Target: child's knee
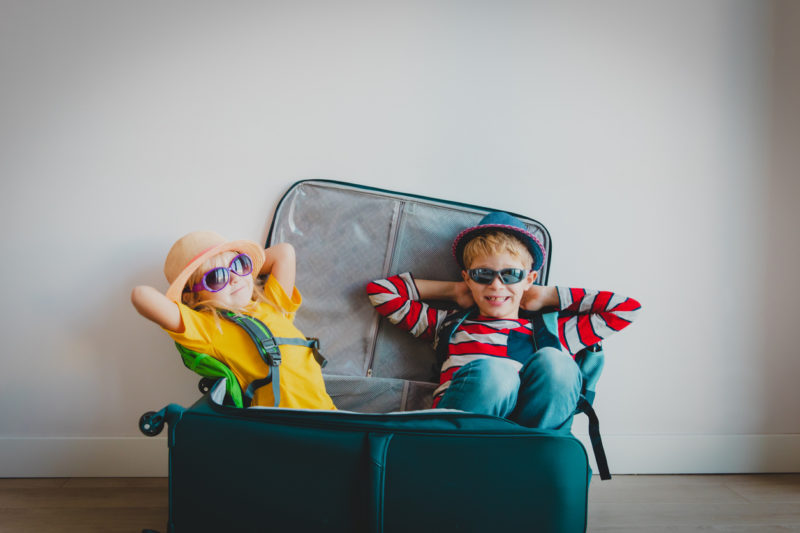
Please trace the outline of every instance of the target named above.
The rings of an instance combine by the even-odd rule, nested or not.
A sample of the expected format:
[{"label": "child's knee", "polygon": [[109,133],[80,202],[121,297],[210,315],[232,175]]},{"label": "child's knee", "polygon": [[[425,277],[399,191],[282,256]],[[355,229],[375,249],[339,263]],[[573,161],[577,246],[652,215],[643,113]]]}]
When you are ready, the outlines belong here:
[{"label": "child's knee", "polygon": [[475,360],[465,365],[454,374],[451,384],[439,403],[440,407],[454,408],[499,416],[506,416],[512,410],[515,405],[520,384],[518,372],[510,362],[493,358]]},{"label": "child's knee", "polygon": [[516,394],[520,384],[518,372],[509,361],[494,358],[488,359],[480,359],[472,362],[470,372],[476,373],[479,377],[478,381],[480,388],[480,393],[486,397],[507,397]]},{"label": "child's knee", "polygon": [[554,348],[546,347],[537,352],[526,370],[547,385],[554,391],[566,391],[575,390],[580,391],[582,377],[579,368],[573,359],[566,353]]}]

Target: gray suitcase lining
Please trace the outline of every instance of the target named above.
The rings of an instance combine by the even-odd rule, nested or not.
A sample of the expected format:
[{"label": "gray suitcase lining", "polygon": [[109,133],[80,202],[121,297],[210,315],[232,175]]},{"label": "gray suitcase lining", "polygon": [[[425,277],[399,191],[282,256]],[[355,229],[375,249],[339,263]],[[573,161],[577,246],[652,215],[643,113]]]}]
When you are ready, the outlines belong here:
[{"label": "gray suitcase lining", "polygon": [[[430,343],[415,338],[381,318],[370,305],[365,290],[368,281],[409,270],[420,279],[460,279],[459,269],[451,253],[452,241],[459,231],[476,224],[490,209],[453,203],[324,180],[310,180],[295,184],[281,200],[275,212],[267,244],[290,242],[296,249],[298,266],[297,285],[305,299],[294,321],[305,335],[319,337],[328,363],[323,371],[328,391],[339,409],[378,413],[429,408],[438,380],[438,366]],[[538,221],[517,215],[541,241],[548,256],[539,273],[539,281],[547,282],[551,244],[547,230]]]}]

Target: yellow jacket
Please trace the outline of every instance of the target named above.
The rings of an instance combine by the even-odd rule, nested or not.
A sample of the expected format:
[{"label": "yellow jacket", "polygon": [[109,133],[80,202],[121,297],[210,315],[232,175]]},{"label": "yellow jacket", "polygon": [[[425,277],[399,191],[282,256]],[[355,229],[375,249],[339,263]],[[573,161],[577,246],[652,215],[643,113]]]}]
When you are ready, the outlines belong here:
[{"label": "yellow jacket", "polygon": [[[191,350],[210,355],[228,366],[237,378],[243,391],[252,381],[268,376],[269,368],[260,356],[252,340],[243,328],[227,320],[216,318],[211,311],[196,311],[179,302],[179,308],[185,328],[183,333],[167,332],[176,342]],[[314,409],[336,409],[326,391],[321,370],[310,348],[301,346],[280,345],[282,361],[280,367],[280,407]],[[256,310],[249,314],[265,323],[276,337],[305,337],[293,324],[294,314],[303,301],[296,287],[290,298],[271,275],[265,285],[265,294],[269,300],[284,308],[289,313],[288,317],[270,305],[262,302],[256,304]],[[273,386],[263,386],[256,390],[252,405],[274,406]]]}]

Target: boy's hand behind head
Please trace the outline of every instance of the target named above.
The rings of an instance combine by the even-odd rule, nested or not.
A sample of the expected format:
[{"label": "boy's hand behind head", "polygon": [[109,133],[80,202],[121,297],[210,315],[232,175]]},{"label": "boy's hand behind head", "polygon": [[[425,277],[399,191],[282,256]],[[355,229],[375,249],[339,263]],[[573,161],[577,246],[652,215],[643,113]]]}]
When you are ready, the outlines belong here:
[{"label": "boy's hand behind head", "polygon": [[454,299],[457,304],[462,308],[469,308],[475,305],[475,301],[471,292],[466,282],[456,282],[455,287],[455,295]]},{"label": "boy's hand behind head", "polygon": [[553,307],[559,305],[558,294],[556,288],[551,286],[531,285],[523,294],[520,301],[520,308],[529,311],[537,311],[547,307]]}]

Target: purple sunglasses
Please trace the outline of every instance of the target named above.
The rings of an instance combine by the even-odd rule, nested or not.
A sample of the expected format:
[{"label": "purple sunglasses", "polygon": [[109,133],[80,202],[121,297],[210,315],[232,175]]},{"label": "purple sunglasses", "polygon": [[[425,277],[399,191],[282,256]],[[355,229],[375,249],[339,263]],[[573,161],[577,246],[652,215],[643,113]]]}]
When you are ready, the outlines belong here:
[{"label": "purple sunglasses", "polygon": [[246,276],[252,273],[253,265],[251,258],[247,254],[241,253],[233,258],[228,267],[216,267],[205,272],[202,277],[200,282],[195,284],[192,288],[192,292],[199,292],[203,290],[210,292],[218,292],[227,286],[230,281],[230,273],[240,276]]}]

